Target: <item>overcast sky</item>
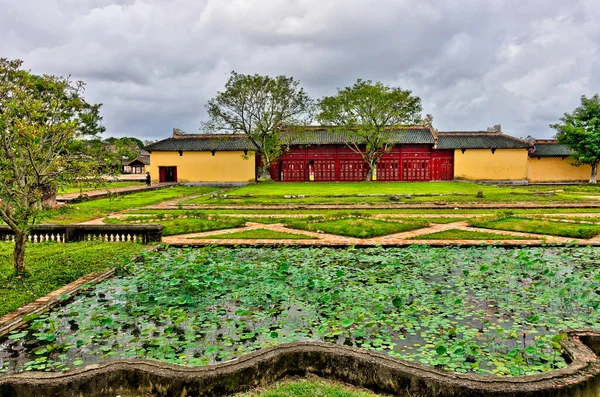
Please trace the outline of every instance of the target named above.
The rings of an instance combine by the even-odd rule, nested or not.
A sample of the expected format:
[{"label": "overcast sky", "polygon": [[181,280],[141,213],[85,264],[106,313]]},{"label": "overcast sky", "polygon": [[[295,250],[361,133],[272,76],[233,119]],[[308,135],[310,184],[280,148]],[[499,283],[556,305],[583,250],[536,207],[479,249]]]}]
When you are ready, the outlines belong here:
[{"label": "overcast sky", "polygon": [[423,99],[424,113],[434,114],[434,127],[440,130],[478,130],[500,123],[505,133],[517,136],[551,137],[554,132],[547,126],[578,105],[580,96],[600,92],[600,1],[589,0],[243,0],[0,0],[0,57],[19,58],[35,73],[70,75],[87,83],[86,98],[91,102],[101,102],[108,136],[136,136],[143,139],[159,139],[169,137],[174,126],[195,133],[206,116],[204,105],[224,84],[230,72],[293,75],[314,98],[335,93],[337,88],[351,85],[357,78],[370,79],[411,90]]}]

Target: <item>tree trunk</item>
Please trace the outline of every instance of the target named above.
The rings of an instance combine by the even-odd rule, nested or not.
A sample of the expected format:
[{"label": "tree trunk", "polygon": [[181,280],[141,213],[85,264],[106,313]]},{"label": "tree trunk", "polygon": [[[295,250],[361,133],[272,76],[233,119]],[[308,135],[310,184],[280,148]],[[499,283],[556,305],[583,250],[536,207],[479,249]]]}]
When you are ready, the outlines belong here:
[{"label": "tree trunk", "polygon": [[[368,170],[365,181],[368,182],[373,181],[371,180],[376,180],[376,162],[367,162],[368,167],[369,165],[369,170]],[[375,179],[374,177],[375,175]]]},{"label": "tree trunk", "polygon": [[14,271],[16,275],[23,275],[25,272],[25,252],[27,237],[26,233],[22,232],[15,232],[15,245],[13,253],[13,259]]},{"label": "tree trunk", "polygon": [[592,170],[591,171],[591,177],[589,183],[592,184],[597,184],[597,179],[598,163],[595,163],[591,165]]},{"label": "tree trunk", "polygon": [[44,208],[48,208],[53,209],[57,207],[57,203],[56,199],[57,195],[57,191],[56,187],[52,186],[43,186],[41,187],[42,195],[42,207]]},{"label": "tree trunk", "polygon": [[264,164],[262,168],[261,169],[261,176],[264,180],[266,182],[271,181],[271,165],[269,164]]}]

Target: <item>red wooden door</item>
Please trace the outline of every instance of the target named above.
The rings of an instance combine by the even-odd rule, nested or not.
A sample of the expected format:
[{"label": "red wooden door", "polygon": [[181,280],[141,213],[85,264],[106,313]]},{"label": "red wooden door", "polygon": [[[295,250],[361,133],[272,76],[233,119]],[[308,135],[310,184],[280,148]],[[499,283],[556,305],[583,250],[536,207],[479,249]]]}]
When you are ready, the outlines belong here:
[{"label": "red wooden door", "polygon": [[425,146],[416,146],[403,147],[401,152],[402,168],[402,181],[427,181],[431,180],[431,147]]},{"label": "red wooden door", "polygon": [[400,151],[397,149],[393,149],[392,151],[388,152],[381,156],[377,164],[376,169],[377,169],[376,176],[377,176],[376,180],[381,181],[401,181]]},{"label": "red wooden door", "polygon": [[306,164],[304,160],[300,159],[288,159],[281,161],[281,173],[280,180],[284,182],[300,182],[306,180]]},{"label": "red wooden door", "polygon": [[430,181],[430,159],[426,158],[404,158],[402,165],[403,176],[402,180],[409,181]]},{"label": "red wooden door", "polygon": [[166,171],[165,167],[159,167],[159,182],[161,183],[165,183],[166,179]]},{"label": "red wooden door", "polygon": [[441,150],[432,152],[431,170],[432,168],[432,180],[442,181],[453,180],[453,167],[454,155],[453,151],[449,150]]},{"label": "red wooden door", "polygon": [[338,181],[364,181],[366,177],[368,170],[366,164],[361,157],[358,159],[341,159],[338,161],[339,167],[339,174]]},{"label": "red wooden door", "polygon": [[314,168],[314,181],[336,181],[336,173],[335,160],[331,159],[324,159],[320,160],[313,160],[312,164]]}]

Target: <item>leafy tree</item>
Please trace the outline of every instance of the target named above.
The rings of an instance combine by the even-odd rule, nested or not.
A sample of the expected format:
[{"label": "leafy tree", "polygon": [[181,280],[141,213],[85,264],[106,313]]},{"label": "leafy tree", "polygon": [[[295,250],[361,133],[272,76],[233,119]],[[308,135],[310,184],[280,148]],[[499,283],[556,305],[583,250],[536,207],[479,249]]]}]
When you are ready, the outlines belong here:
[{"label": "leafy tree", "polygon": [[580,165],[587,164],[591,165],[591,175],[589,183],[597,184],[597,179],[598,165],[600,161],[600,96],[596,93],[593,97],[589,98],[585,96],[581,96],[581,105],[576,108],[572,113],[565,113],[561,119],[561,123],[553,124],[549,126],[557,130],[556,138],[558,142],[567,146],[573,150],[571,157],[575,160],[575,165]]},{"label": "leafy tree", "polygon": [[123,137],[119,138],[113,137],[109,137],[103,141],[111,146],[111,151],[117,153],[120,158],[125,156],[128,160],[132,160],[136,158],[144,147],[144,143],[140,139],[133,137]]},{"label": "leafy tree", "polygon": [[262,158],[263,166],[261,173],[265,180],[270,180],[270,167],[285,151],[282,133],[283,126],[296,124],[300,118],[309,115],[313,102],[295,79],[281,75],[273,78],[269,76],[237,74],[234,70],[226,83],[224,92],[218,92],[216,96],[207,103],[206,108],[210,119],[203,127],[210,132],[226,131],[230,133],[245,133],[257,148]]},{"label": "leafy tree", "polygon": [[402,125],[420,123],[422,107],[420,98],[412,95],[410,91],[388,86],[380,82],[373,83],[369,80],[358,79],[353,86],[338,90],[337,95],[323,98],[318,102],[319,111],[317,118],[322,124],[344,127],[346,134],[346,145],[357,153],[361,154],[369,168],[366,178],[367,182],[371,180],[379,158],[394,144],[393,139],[397,134],[393,128]]},{"label": "leafy tree", "polygon": [[67,78],[46,75],[36,76],[21,68],[23,61],[17,60],[0,59],[0,181],[0,217],[15,233],[15,246],[13,256],[15,274],[25,274],[25,247],[29,230],[39,217],[43,207],[43,201],[54,194],[60,185],[82,177],[87,178],[102,167],[103,163],[93,145],[79,140],[85,137],[94,137],[104,130],[100,124],[99,105],[89,105],[82,96],[84,86],[82,82],[73,83]]}]

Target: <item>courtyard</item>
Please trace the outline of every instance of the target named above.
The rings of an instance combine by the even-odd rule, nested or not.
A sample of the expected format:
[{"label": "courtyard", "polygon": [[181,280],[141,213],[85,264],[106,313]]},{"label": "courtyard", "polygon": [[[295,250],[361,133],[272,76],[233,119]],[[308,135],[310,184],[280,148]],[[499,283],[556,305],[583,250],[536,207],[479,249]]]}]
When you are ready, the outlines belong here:
[{"label": "courtyard", "polygon": [[[31,241],[28,249],[29,277],[16,279],[11,276],[10,257],[12,242],[1,242],[0,315],[9,316],[15,310],[89,274],[117,270],[102,282],[80,285],[76,293],[58,296],[54,309],[26,316],[23,325],[6,333],[0,341],[0,379],[32,372],[66,373],[92,365],[140,358],[189,367],[203,367],[238,360],[254,352],[298,342],[318,342],[372,352],[452,373],[505,378],[539,375],[566,368],[571,363],[563,345],[567,329],[600,329],[600,268],[596,245],[600,244],[600,191],[593,185],[500,186],[453,182],[434,183],[269,183],[230,188],[205,186],[175,186],[73,203],[45,213],[41,223],[67,225],[162,225],[162,244],[95,241],[72,243]],[[325,380],[302,377],[255,390],[251,395],[372,395],[368,391]]]}]

